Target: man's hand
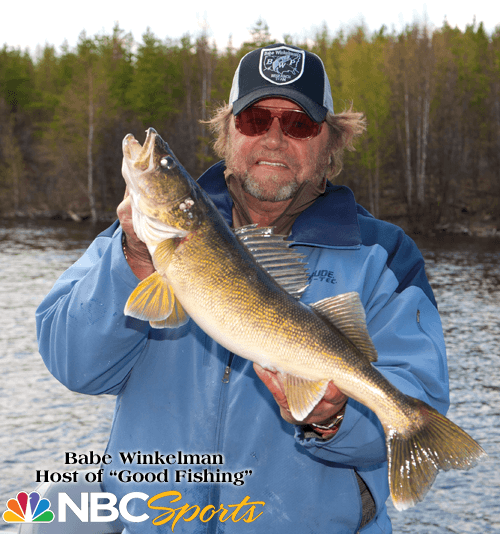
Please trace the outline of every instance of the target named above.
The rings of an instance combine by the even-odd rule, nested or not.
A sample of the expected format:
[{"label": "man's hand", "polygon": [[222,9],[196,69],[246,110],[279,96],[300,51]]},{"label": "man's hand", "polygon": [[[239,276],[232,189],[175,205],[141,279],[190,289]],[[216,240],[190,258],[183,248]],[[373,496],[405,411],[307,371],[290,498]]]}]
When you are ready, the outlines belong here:
[{"label": "man's hand", "polygon": [[124,199],[119,205],[117,209],[117,214],[125,236],[124,245],[124,251],[129,265],[136,276],[141,280],[145,279],[155,271],[147,246],[138,238],[133,227],[131,201],[127,190]]},{"label": "man's hand", "polygon": [[281,415],[287,422],[298,425],[317,424],[323,425],[328,423],[346,404],[348,397],[341,392],[332,382],[329,383],[323,399],[318,403],[304,421],[298,421],[293,418],[290,412],[282,381],[278,373],[269,371],[254,362],[254,369],[259,377],[269,389],[280,408]]}]

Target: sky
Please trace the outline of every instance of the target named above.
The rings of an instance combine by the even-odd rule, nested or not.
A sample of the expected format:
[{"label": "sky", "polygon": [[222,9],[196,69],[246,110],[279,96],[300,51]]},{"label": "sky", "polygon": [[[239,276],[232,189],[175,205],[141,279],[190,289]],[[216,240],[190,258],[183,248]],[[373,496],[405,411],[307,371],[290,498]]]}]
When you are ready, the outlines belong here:
[{"label": "sky", "polygon": [[154,0],[86,0],[82,2],[64,2],[60,0],[27,0],[23,2],[10,0],[0,8],[0,47],[6,45],[10,48],[29,49],[31,54],[35,54],[37,46],[54,45],[57,51],[66,40],[71,48],[76,44],[78,37],[84,29],[89,37],[99,34],[110,35],[116,23],[127,32],[131,32],[136,42],[140,42],[148,26],[159,39],[171,38],[175,39],[187,34],[197,38],[205,27],[209,37],[221,49],[225,49],[231,37],[233,46],[238,47],[251,36],[249,31],[260,17],[266,22],[274,39],[281,40],[286,33],[299,40],[314,36],[324,21],[332,34],[364,23],[369,32],[378,31],[385,24],[389,30],[401,31],[406,25],[425,20],[434,28],[441,28],[445,18],[452,27],[456,26],[462,30],[476,18],[477,23],[483,22],[487,32],[491,34],[500,21],[500,2],[492,0],[475,0],[471,2],[451,0],[432,0],[428,3],[417,0],[407,0],[404,4],[399,0],[366,0],[336,2],[332,0],[322,0],[303,2],[304,9],[297,8],[297,1],[250,0],[247,6],[241,2],[232,2],[217,0],[160,1]]}]

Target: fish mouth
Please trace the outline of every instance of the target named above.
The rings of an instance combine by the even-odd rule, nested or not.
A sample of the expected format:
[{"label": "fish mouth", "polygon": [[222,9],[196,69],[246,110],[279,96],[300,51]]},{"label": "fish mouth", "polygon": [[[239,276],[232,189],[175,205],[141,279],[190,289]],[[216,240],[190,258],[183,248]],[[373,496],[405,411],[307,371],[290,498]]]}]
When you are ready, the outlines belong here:
[{"label": "fish mouth", "polygon": [[158,135],[154,128],[150,128],[146,131],[147,135],[143,145],[138,142],[132,134],[127,134],[123,140],[122,147],[124,157],[131,163],[148,163],[154,150],[156,136]]}]

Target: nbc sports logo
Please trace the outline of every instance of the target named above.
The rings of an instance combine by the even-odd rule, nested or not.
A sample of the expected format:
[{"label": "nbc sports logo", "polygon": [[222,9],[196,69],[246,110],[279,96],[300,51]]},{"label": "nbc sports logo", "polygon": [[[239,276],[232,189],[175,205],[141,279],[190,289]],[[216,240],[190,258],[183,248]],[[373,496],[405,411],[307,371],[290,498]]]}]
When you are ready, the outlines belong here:
[{"label": "nbc sports logo", "polygon": [[16,499],[10,499],[7,503],[7,510],[3,514],[3,521],[10,523],[51,523],[54,519],[54,514],[50,509],[50,501],[45,498],[40,498],[40,495],[35,491],[29,494],[25,492],[18,493]]}]

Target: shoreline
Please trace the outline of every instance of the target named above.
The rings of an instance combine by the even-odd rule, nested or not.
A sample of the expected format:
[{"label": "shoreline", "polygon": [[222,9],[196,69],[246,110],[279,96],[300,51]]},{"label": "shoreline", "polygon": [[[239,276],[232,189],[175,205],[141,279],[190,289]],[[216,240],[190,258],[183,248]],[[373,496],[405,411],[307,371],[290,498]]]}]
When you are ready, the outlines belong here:
[{"label": "shoreline", "polygon": [[[500,222],[496,223],[492,221],[476,220],[471,220],[465,217],[459,221],[440,223],[425,231],[418,231],[412,230],[408,217],[402,216],[389,216],[381,219],[396,225],[403,229],[410,236],[415,236],[434,237],[447,234],[454,235],[459,235],[483,238],[491,238],[495,237],[500,239]],[[23,210],[11,211],[0,214],[0,219],[14,220],[51,221],[70,222],[84,224],[92,224],[90,213],[83,212],[79,213],[69,210],[33,210]],[[99,213],[97,219],[96,224],[113,223],[117,218],[116,212],[109,212]]]}]

